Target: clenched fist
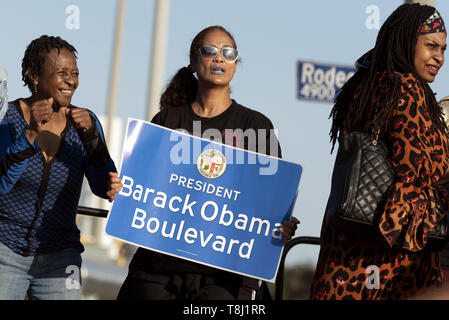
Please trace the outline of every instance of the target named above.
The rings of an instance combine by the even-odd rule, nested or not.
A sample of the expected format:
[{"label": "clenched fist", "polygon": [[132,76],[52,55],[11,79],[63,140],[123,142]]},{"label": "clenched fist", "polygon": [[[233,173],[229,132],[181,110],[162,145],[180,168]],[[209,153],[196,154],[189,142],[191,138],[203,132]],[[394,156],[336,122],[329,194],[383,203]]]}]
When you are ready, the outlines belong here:
[{"label": "clenched fist", "polygon": [[69,109],[68,107],[66,110],[66,116],[71,117],[74,123],[76,128],[79,129],[89,130],[92,126],[92,119],[89,113],[86,109],[74,107]]},{"label": "clenched fist", "polygon": [[53,102],[53,98],[52,98],[34,101],[31,105],[30,116],[30,129],[35,131],[38,133],[42,131],[47,123],[50,121],[54,113],[52,108]]}]

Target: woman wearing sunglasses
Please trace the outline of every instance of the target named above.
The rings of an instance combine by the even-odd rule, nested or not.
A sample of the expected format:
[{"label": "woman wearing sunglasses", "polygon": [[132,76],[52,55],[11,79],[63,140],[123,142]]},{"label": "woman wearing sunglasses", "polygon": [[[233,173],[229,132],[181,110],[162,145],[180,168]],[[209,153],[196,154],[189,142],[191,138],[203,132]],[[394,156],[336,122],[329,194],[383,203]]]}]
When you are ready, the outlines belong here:
[{"label": "woman wearing sunglasses", "polygon": [[[194,135],[210,138],[205,131],[219,132],[220,137],[214,136],[215,141],[258,152],[280,157],[281,153],[279,144],[276,139],[276,148],[270,148],[270,134],[273,128],[271,121],[260,113],[240,105],[230,97],[230,83],[236,70],[238,59],[238,53],[234,39],[228,31],[219,26],[211,26],[201,31],[192,41],[190,51],[190,65],[179,70],[171,81],[161,97],[161,111],[152,119],[153,123],[172,129],[183,129]],[[194,300],[217,299],[256,299],[269,298],[267,287],[258,280],[231,273],[144,249],[139,247],[130,264],[128,275],[118,295],[118,299],[185,299]],[[239,129],[243,131],[264,129],[268,137],[259,141],[251,141],[235,135],[227,136],[228,132]],[[285,221],[280,228],[286,242],[293,236],[299,222],[295,217],[289,221]]]}]

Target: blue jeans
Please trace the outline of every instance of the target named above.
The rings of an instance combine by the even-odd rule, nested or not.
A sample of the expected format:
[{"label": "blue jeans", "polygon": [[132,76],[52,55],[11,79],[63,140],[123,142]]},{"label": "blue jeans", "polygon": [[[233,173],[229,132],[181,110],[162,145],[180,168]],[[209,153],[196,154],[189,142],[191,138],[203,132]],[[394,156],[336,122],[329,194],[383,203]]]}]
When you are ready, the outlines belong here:
[{"label": "blue jeans", "polygon": [[0,300],[23,300],[28,293],[28,299],[33,300],[80,300],[82,296],[81,281],[81,254],[78,249],[69,248],[53,253],[25,257],[17,254],[0,242]]}]

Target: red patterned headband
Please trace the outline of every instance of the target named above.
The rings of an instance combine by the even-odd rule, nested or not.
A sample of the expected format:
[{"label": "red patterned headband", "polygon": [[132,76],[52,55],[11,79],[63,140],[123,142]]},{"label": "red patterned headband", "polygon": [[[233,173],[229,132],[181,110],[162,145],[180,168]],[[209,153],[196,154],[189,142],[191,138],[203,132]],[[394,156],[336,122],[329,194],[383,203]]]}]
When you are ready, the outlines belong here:
[{"label": "red patterned headband", "polygon": [[419,34],[422,35],[433,33],[446,32],[446,30],[443,19],[437,10],[435,10],[435,12],[425,21],[420,30]]}]

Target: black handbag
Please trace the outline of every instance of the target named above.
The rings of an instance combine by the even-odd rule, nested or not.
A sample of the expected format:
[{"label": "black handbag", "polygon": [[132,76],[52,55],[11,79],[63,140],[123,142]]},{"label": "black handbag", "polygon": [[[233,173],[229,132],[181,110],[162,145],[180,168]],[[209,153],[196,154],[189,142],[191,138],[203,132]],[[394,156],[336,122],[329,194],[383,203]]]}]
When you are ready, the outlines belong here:
[{"label": "black handbag", "polygon": [[378,211],[382,210],[388,188],[394,183],[394,171],[392,165],[388,159],[388,153],[384,143],[374,138],[369,134],[358,132],[351,133],[341,133],[338,139],[339,145],[333,171],[331,189],[326,212],[326,222],[333,227],[340,230],[361,233],[374,227],[379,217]]},{"label": "black handbag", "polygon": [[[331,189],[325,215],[327,224],[339,230],[359,233],[377,231],[381,212],[384,208],[388,189],[393,184],[395,175],[393,167],[388,158],[388,152],[385,144],[377,139],[377,135],[358,132],[343,133],[338,137],[339,145],[333,171]],[[449,239],[449,217],[447,214],[430,233],[426,247],[435,250],[441,250]]]},{"label": "black handbag", "polygon": [[[428,241],[427,239],[426,247],[435,250],[439,251],[443,249],[449,241],[449,213],[447,213],[443,219],[439,221],[438,225],[430,231]],[[448,208],[443,208],[444,211],[448,211]],[[440,211],[442,208],[439,208]]]}]

